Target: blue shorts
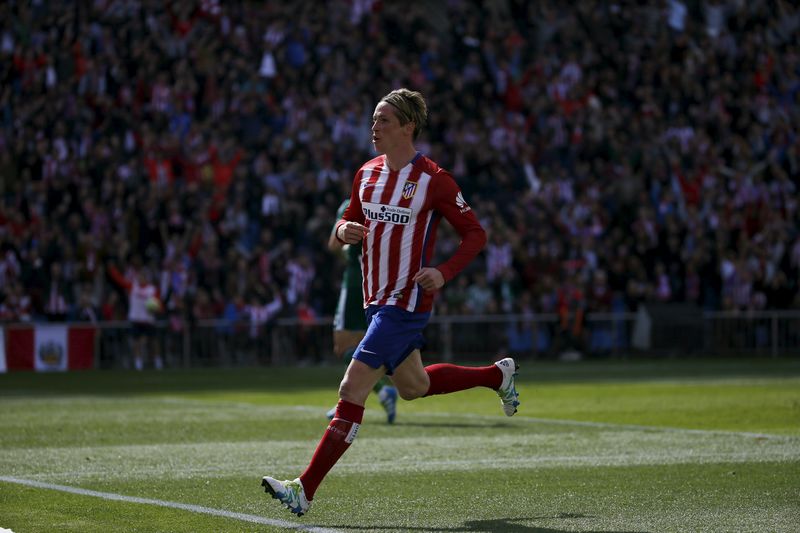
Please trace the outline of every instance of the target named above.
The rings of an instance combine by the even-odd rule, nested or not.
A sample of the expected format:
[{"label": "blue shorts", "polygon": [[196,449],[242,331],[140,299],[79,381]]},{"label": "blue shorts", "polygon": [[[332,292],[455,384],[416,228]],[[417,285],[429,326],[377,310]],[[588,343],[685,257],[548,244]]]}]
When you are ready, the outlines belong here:
[{"label": "blue shorts", "polygon": [[353,358],[362,362],[375,369],[385,366],[389,375],[393,374],[395,369],[416,349],[422,349],[426,343],[422,333],[430,318],[431,313],[418,313],[410,312],[395,306],[387,305],[385,306],[369,306],[366,311],[367,329],[366,333],[353,354]]}]

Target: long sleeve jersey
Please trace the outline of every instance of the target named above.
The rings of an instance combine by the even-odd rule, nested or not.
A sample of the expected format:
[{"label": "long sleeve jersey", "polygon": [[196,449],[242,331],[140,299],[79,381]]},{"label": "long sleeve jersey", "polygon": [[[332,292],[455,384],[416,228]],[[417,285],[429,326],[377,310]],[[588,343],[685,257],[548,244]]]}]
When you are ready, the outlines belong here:
[{"label": "long sleeve jersey", "polygon": [[[390,170],[383,154],[364,164],[355,175],[349,205],[338,224],[353,221],[364,225],[370,230],[362,242],[362,262],[364,305],[395,305],[412,312],[431,311],[434,293],[425,291],[412,280],[422,267],[435,266],[447,282],[467,266],[482,249],[486,241],[485,232],[452,176],[427,157],[418,154],[414,160],[398,171]],[[437,230],[442,217],[450,223],[462,238],[456,252],[442,264],[431,265]]]}]

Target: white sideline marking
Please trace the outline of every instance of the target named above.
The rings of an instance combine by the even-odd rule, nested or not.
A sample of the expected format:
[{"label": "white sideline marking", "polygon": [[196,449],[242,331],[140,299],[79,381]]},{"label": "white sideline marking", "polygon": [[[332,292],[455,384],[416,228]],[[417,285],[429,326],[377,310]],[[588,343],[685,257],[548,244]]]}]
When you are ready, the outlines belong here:
[{"label": "white sideline marking", "polygon": [[95,497],[108,500],[151,505],[234,519],[247,522],[315,533],[338,533],[336,530],[298,524],[280,520],[266,518],[259,516],[206,507],[197,505],[154,499],[135,497],[112,493],[102,492],[74,487],[41,482],[37,481],[4,476],[0,476],[0,481],[18,484],[26,486],[60,491],[79,495]]}]

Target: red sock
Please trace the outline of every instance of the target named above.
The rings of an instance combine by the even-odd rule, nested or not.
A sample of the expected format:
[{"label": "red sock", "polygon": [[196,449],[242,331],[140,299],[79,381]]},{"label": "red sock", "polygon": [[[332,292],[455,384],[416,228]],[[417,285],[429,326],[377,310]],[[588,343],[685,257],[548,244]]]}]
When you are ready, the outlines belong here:
[{"label": "red sock", "polygon": [[425,396],[450,393],[481,386],[498,389],[502,383],[503,375],[501,370],[494,364],[486,367],[468,367],[449,364],[435,364],[424,368],[430,378],[430,387]]},{"label": "red sock", "polygon": [[364,407],[340,399],[337,405],[336,413],[319,443],[309,465],[300,477],[307,499],[311,501],[319,485],[330,470],[344,453],[355,438],[363,417]]}]

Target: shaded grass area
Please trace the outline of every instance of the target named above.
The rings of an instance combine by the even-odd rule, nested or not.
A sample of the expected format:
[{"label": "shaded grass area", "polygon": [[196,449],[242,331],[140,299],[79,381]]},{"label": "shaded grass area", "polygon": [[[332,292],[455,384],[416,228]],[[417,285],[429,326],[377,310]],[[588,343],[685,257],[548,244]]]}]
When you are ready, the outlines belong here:
[{"label": "shaded grass area", "polygon": [[[172,369],[159,372],[150,371],[140,372],[113,370],[39,374],[31,372],[0,374],[0,397],[22,395],[77,394],[126,395],[130,394],[207,392],[216,391],[245,391],[260,392],[268,388],[271,393],[282,392],[295,393],[300,386],[303,390],[335,388],[344,372],[344,366],[227,368],[213,369]],[[687,381],[711,378],[715,380],[743,378],[750,380],[757,378],[800,377],[800,359],[779,359],[724,360],[714,359],[680,360],[650,360],[561,363],[522,360],[520,381],[534,383],[583,383],[680,380]]]}]

